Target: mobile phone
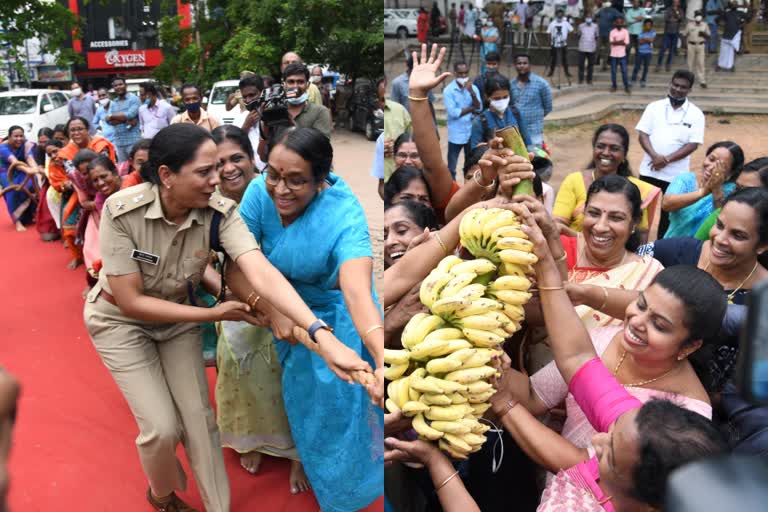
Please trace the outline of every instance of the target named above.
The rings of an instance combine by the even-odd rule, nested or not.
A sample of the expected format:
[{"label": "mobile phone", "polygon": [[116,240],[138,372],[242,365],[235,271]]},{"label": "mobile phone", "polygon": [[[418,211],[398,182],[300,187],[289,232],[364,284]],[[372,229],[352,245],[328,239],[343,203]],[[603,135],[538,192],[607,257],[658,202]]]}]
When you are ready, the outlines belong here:
[{"label": "mobile phone", "polygon": [[742,331],[740,346],[739,362],[737,367],[736,382],[737,388],[741,396],[745,399],[755,404],[768,405],[768,282],[763,282],[753,287],[748,302],[748,308],[746,324]]}]

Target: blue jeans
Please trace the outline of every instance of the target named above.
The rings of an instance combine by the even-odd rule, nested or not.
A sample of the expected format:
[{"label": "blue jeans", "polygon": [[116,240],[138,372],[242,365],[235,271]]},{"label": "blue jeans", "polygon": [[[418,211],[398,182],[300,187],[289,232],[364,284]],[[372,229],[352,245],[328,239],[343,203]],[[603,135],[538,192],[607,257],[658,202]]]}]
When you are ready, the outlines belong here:
[{"label": "blue jeans", "polygon": [[713,53],[717,51],[719,46],[719,40],[718,27],[717,23],[708,23],[710,31],[711,37],[707,40],[706,44],[706,48],[708,52]]},{"label": "blue jeans", "polygon": [[652,56],[652,53],[637,53],[636,58],[632,75],[632,82],[635,82],[637,80],[637,76],[642,65],[643,70],[642,75],[641,82],[645,83],[646,81],[648,70]]},{"label": "blue jeans", "polygon": [[621,68],[622,79],[625,89],[629,87],[629,82],[627,78],[627,56],[623,57],[610,57],[611,72],[611,76],[612,88],[615,89],[617,88],[617,66],[620,66]]},{"label": "blue jeans", "polygon": [[468,142],[464,144],[456,144],[449,142],[448,147],[447,161],[449,170],[454,181],[456,177],[456,172],[455,170],[457,163],[459,155],[463,149],[465,162],[468,157],[471,149],[470,147],[470,143]]},{"label": "blue jeans", "polygon": [[678,37],[678,33],[664,33],[663,38],[662,47],[659,53],[657,64],[659,66],[661,66],[664,54],[668,50],[668,54],[666,62],[666,66],[670,66],[672,57],[676,54]]}]

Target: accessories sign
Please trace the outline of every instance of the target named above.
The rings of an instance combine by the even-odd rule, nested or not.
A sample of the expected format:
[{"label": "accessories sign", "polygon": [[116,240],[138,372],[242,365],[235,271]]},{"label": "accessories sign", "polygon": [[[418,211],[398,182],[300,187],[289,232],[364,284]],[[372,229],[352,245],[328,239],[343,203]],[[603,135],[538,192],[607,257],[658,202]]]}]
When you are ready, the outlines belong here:
[{"label": "accessories sign", "polygon": [[162,62],[162,52],[158,49],[151,49],[149,50],[112,50],[105,52],[87,52],[87,60],[89,69],[104,69],[137,68],[152,67],[156,66]]}]

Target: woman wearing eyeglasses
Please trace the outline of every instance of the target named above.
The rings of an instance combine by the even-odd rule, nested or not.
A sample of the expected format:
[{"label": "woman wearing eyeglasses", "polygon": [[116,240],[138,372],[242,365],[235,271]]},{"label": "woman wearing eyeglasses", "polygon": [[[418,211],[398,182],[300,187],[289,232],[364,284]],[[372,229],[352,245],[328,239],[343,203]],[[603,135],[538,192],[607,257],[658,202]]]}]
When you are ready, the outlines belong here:
[{"label": "woman wearing eyeglasses", "polygon": [[[377,384],[383,389],[383,340],[382,315],[372,288],[372,252],[365,215],[359,202],[345,182],[331,171],[333,149],[328,138],[313,128],[296,128],[278,136],[269,154],[264,174],[251,182],[241,202],[240,213],[270,262],[285,276],[316,315],[331,327],[340,341],[376,368]],[[293,438],[313,490],[322,510],[352,511],[363,508],[382,495],[383,448],[381,443],[383,412],[373,405],[362,387],[349,385],[333,377],[320,359],[303,345],[286,343],[284,338],[276,335],[276,349],[283,371],[283,398]],[[233,282],[237,277],[232,274],[228,281]],[[290,326],[292,319],[283,320]]]}]

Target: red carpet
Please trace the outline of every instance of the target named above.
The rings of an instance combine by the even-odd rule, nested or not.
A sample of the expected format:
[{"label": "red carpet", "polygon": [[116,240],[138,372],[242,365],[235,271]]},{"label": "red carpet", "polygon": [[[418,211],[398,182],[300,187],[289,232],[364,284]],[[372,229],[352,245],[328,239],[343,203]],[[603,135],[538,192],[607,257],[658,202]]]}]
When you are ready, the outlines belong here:
[{"label": "red carpet", "polygon": [[[43,243],[33,227],[25,233],[17,234],[4,214],[0,226],[0,363],[19,379],[23,387],[10,462],[11,485],[9,503],[11,512],[66,511],[91,512],[141,512],[153,510],[144,499],[147,484],[140,467],[134,443],[137,431],[134,421],[119,391],[92,346],[83,324],[81,291],[86,286],[82,267],[73,272],[66,269],[68,254],[59,242]],[[232,511],[287,511],[306,512],[319,510],[312,494],[292,496],[288,489],[288,461],[265,457],[258,476],[248,475],[239,465],[239,458],[230,450],[224,450],[232,491]],[[188,490],[180,495],[192,505],[202,510],[202,504],[193,478],[181,453],[189,479]],[[366,509],[370,512],[383,512],[383,498]],[[209,369],[211,397],[216,374]]]}]

